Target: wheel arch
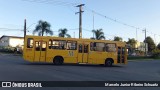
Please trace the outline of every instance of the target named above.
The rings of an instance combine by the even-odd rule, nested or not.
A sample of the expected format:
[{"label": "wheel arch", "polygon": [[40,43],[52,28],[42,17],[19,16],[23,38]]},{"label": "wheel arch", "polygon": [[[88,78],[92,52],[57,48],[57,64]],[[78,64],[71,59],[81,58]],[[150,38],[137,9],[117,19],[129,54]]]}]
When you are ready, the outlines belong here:
[{"label": "wheel arch", "polygon": [[106,58],[105,62],[109,60],[111,60],[112,63],[114,63],[114,62],[113,58]]},{"label": "wheel arch", "polygon": [[55,56],[53,59],[53,64],[55,59],[56,60],[58,58],[59,58],[63,61],[61,62],[64,62],[64,60],[63,56],[59,55]]}]

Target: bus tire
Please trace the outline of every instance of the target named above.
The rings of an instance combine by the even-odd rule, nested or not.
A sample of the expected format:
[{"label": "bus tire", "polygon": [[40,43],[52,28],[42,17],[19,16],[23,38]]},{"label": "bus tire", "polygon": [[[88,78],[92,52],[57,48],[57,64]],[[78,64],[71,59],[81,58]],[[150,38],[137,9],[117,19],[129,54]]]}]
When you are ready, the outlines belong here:
[{"label": "bus tire", "polygon": [[100,66],[104,66],[104,64],[99,64]]},{"label": "bus tire", "polygon": [[53,59],[53,63],[56,65],[62,65],[63,63],[63,58],[61,56],[57,56]]},{"label": "bus tire", "polygon": [[105,66],[110,67],[112,66],[113,62],[113,60],[111,59],[107,59],[105,62]]}]

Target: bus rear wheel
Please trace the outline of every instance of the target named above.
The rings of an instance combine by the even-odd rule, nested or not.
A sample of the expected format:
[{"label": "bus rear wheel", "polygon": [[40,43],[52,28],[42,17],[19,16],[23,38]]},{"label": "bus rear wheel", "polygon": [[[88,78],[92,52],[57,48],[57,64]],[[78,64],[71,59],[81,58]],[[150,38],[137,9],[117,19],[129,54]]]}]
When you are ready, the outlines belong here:
[{"label": "bus rear wheel", "polygon": [[105,66],[110,67],[111,67],[113,63],[111,59],[107,59],[105,62]]},{"label": "bus rear wheel", "polygon": [[62,65],[63,63],[63,58],[58,56],[59,57],[56,57],[53,59],[53,63],[56,65]]}]

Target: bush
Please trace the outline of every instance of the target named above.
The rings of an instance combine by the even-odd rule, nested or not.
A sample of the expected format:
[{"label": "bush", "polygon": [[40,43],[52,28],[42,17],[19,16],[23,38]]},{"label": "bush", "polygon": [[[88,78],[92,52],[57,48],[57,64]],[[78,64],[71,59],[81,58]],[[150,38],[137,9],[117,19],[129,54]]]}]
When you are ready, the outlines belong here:
[{"label": "bush", "polygon": [[10,53],[14,53],[14,47],[0,47],[0,52]]},{"label": "bush", "polygon": [[151,57],[149,56],[128,56],[128,60],[139,60],[142,59],[140,60],[147,59],[151,59]]},{"label": "bush", "polygon": [[152,57],[155,58],[160,58],[160,50],[158,49],[154,49],[152,52]]}]

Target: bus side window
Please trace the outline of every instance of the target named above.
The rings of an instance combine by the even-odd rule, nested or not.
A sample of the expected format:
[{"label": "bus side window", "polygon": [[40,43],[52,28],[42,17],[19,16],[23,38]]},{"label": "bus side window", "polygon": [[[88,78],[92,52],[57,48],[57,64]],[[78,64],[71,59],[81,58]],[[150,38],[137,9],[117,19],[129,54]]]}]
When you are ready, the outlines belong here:
[{"label": "bus side window", "polygon": [[94,51],[94,45],[93,44],[95,43],[91,42],[90,45],[90,50],[93,51]]},{"label": "bus side window", "polygon": [[107,43],[106,46],[106,52],[116,52],[116,45],[115,44],[111,44]]},{"label": "bus side window", "polygon": [[93,51],[97,51],[96,42],[91,42],[90,45],[90,50]]},{"label": "bus side window", "polygon": [[121,54],[121,47],[118,47],[118,54]]},{"label": "bus side window", "polygon": [[49,44],[47,45],[49,45],[49,49],[52,49],[52,40],[49,40]]},{"label": "bus side window", "polygon": [[93,50],[94,48],[94,51],[98,51],[102,52],[106,51],[104,50],[105,48],[105,43],[95,42],[94,42],[93,46],[94,46]]},{"label": "bus side window", "polygon": [[84,53],[88,53],[88,45],[84,45]]},{"label": "bus side window", "polygon": [[77,42],[75,41],[67,41],[67,50],[76,50],[77,48]]},{"label": "bus side window", "polygon": [[122,51],[123,56],[125,53],[125,48],[123,46]]},{"label": "bus side window", "polygon": [[66,48],[66,41],[64,40],[53,40],[52,43],[52,49],[54,49],[65,50]]},{"label": "bus side window", "polygon": [[83,45],[79,44],[79,53],[82,53],[82,46]]},{"label": "bus side window", "polygon": [[97,45],[96,44],[98,43],[94,42],[93,45],[93,51],[97,51],[97,46],[96,48]]},{"label": "bus side window", "polygon": [[41,48],[40,43],[42,42],[36,42],[36,43],[35,47],[36,51],[40,51],[40,46]]},{"label": "bus side window", "polygon": [[63,50],[66,49],[66,41],[62,41],[64,40],[60,41],[59,42],[59,49]]},{"label": "bus side window", "polygon": [[33,39],[32,38],[28,38],[27,41],[27,48],[33,48]]},{"label": "bus side window", "polygon": [[42,51],[46,51],[46,42],[41,42],[42,44]]}]

